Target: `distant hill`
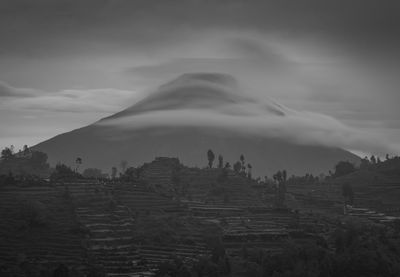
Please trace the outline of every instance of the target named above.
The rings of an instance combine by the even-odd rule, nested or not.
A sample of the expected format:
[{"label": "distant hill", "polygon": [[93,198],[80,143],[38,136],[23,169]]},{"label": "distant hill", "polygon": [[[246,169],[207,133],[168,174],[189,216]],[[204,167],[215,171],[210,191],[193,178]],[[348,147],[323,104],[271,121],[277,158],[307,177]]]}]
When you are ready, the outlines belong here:
[{"label": "distant hill", "polygon": [[127,160],[130,166],[136,166],[152,160],[157,156],[178,157],[184,164],[202,167],[207,165],[207,150],[212,149],[217,157],[220,153],[232,166],[243,153],[247,163],[251,163],[253,170],[253,176],[269,175],[280,169],[285,169],[291,174],[320,173],[329,171],[340,159],[358,163],[359,157],[343,149],[313,144],[297,143],[295,138],[288,136],[283,137],[276,134],[271,127],[271,135],[268,130],[257,130],[257,120],[261,119],[282,120],[292,111],[274,102],[261,103],[240,93],[240,87],[232,76],[220,74],[186,74],[163,86],[156,91],[132,106],[122,111],[88,126],[57,136],[32,147],[48,154],[50,163],[61,162],[72,165],[77,157],[83,158],[83,167],[95,167],[109,172],[112,166],[118,166],[122,160]]}]

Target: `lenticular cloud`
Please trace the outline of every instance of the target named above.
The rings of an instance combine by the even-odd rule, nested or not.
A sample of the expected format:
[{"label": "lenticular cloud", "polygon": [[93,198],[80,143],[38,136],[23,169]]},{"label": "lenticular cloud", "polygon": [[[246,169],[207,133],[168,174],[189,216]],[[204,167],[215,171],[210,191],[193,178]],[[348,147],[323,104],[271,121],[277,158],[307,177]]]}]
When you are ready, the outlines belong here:
[{"label": "lenticular cloud", "polygon": [[248,96],[245,89],[230,75],[211,73],[197,73],[195,74],[185,74],[174,80],[162,86],[143,99],[132,106],[110,117],[101,120],[96,124],[132,130],[153,127],[178,126],[213,127],[223,130],[227,130],[248,135],[264,136],[268,138],[278,138],[300,144],[321,145],[361,151],[365,149],[380,151],[385,151],[386,146],[374,138],[351,128],[331,117],[316,113],[295,111],[272,100],[258,99]]}]

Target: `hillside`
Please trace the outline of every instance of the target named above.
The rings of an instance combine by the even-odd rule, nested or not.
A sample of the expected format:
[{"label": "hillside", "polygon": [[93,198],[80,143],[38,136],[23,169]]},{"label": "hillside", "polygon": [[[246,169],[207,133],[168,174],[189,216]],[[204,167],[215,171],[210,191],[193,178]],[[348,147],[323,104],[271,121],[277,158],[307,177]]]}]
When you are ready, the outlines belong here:
[{"label": "hillside", "polygon": [[394,157],[381,162],[367,164],[364,168],[359,169],[352,173],[340,177],[333,180],[334,183],[339,185],[347,183],[351,185],[354,192],[355,197],[354,201],[356,206],[361,207],[367,207],[372,208],[380,212],[386,213],[390,215],[400,215],[400,205],[398,200],[400,199],[400,157]]},{"label": "hillside", "polygon": [[252,164],[254,176],[269,175],[284,167],[290,174],[299,174],[328,172],[340,159],[358,163],[359,159],[356,155],[339,148],[326,146],[319,143],[305,142],[303,138],[308,136],[308,130],[291,131],[289,122],[296,113],[274,102],[260,102],[242,93],[242,89],[232,77],[221,74],[186,74],[164,85],[134,105],[122,111],[88,126],[62,134],[38,144],[32,148],[47,153],[51,164],[61,162],[72,165],[77,157],[81,157],[86,165],[99,168],[108,172],[112,166],[118,166],[121,160],[127,160],[130,165],[136,166],[143,162],[148,162],[158,156],[178,157],[185,164],[195,166],[207,165],[206,153],[209,148],[217,154],[223,155],[224,160],[234,164],[241,154],[245,154],[247,162]]},{"label": "hillside", "polygon": [[[319,220],[284,209],[279,210],[273,209],[274,197],[264,198],[254,185],[256,181],[237,175],[229,169],[224,180],[220,179],[222,169],[202,169],[186,167],[175,159],[161,158],[143,166],[140,176],[128,182],[120,180],[101,181],[88,179],[62,179],[34,184],[25,181],[0,187],[0,215],[1,223],[0,272],[5,276],[12,276],[17,272],[25,272],[20,276],[45,276],[62,264],[68,267],[72,276],[79,276],[94,269],[106,273],[110,276],[152,276],[164,263],[179,260],[189,268],[203,259],[209,259],[217,254],[222,259],[240,259],[243,249],[262,249],[271,253],[280,253],[288,240],[315,241],[320,237],[316,233],[319,227],[309,228]],[[179,191],[171,179],[172,173],[178,166],[180,183],[187,190]]]},{"label": "hillside", "polygon": [[[157,276],[163,272],[187,271],[192,276],[198,276],[207,272],[219,272],[224,276],[258,276],[251,273],[254,268],[260,268],[265,261],[277,262],[272,269],[289,267],[298,270],[295,264],[278,262],[294,255],[294,259],[301,260],[305,250],[312,257],[320,257],[314,253],[326,255],[326,259],[339,262],[335,270],[343,268],[346,264],[340,264],[342,256],[342,238],[348,232],[362,234],[361,238],[378,236],[382,239],[384,225],[386,235],[389,239],[381,242],[382,251],[391,255],[397,255],[393,243],[398,244],[398,232],[396,222],[382,214],[363,208],[355,208],[343,217],[342,200],[339,183],[312,183],[287,180],[286,199],[282,205],[276,205],[276,184],[269,184],[251,179],[230,169],[187,167],[175,158],[160,157],[137,168],[135,174],[112,180],[85,179],[77,175],[33,183],[28,180],[0,186],[0,216],[1,222],[0,273],[5,276],[48,276],[62,265],[69,270],[71,276],[84,276],[90,272],[91,276],[137,276]],[[348,249],[350,257],[356,258],[360,250],[356,244],[352,246],[350,240],[344,249]],[[314,266],[325,268],[325,262],[315,261]],[[386,189],[377,188],[376,192],[384,193]],[[261,270],[268,272],[272,268],[266,267]],[[352,173],[355,181],[358,175]]]}]

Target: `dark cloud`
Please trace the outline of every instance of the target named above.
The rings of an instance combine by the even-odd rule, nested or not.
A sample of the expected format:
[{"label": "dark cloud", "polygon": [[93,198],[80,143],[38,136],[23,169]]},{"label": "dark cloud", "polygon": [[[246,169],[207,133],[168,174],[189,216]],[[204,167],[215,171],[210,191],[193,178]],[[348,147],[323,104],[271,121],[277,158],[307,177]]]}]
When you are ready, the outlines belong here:
[{"label": "dark cloud", "polygon": [[[83,1],[55,0],[3,0],[0,4],[0,33],[5,42],[3,47],[10,51],[21,49],[27,50],[34,45],[42,50],[46,49],[46,41],[72,39],[121,43],[143,48],[151,46],[155,47],[161,43],[172,43],[178,38],[187,35],[193,35],[200,31],[218,28],[235,30],[239,29],[278,33],[283,35],[302,39],[306,36],[311,38],[319,37],[328,42],[349,44],[362,52],[374,47],[392,49],[399,45],[400,35],[399,2],[394,0],[381,1],[371,0],[354,0],[322,1],[315,0],[297,1],[282,0],[276,1],[257,0],[253,1],[239,0],[224,1],[188,0],[157,1],[153,0],[89,0]],[[22,44],[23,40],[32,44]]]}]

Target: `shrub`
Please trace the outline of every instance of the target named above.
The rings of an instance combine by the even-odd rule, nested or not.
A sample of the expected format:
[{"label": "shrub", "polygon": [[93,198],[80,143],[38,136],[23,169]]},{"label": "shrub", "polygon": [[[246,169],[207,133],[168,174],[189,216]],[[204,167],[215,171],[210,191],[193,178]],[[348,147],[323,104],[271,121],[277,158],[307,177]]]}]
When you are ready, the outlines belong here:
[{"label": "shrub", "polygon": [[45,226],[48,222],[48,214],[46,208],[46,207],[42,202],[38,201],[27,200],[23,200],[20,204],[19,213],[19,217],[25,222],[28,227],[38,227]]}]

